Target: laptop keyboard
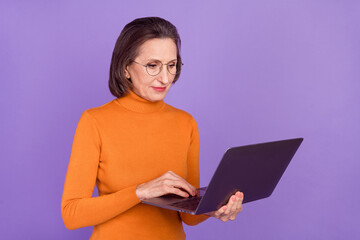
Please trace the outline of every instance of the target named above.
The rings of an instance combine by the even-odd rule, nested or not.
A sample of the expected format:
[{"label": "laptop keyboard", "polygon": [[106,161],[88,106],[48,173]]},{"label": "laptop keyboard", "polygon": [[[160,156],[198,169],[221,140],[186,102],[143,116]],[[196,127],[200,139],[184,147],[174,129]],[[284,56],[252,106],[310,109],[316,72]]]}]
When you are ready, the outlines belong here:
[{"label": "laptop keyboard", "polygon": [[195,211],[202,197],[194,197],[181,201],[170,204],[170,205],[175,207],[187,209],[193,211]]}]

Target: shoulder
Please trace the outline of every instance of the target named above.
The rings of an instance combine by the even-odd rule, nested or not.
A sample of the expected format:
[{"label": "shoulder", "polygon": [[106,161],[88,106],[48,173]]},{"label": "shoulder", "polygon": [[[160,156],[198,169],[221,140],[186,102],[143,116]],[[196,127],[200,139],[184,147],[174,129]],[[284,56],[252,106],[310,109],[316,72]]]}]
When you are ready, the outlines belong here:
[{"label": "shoulder", "polygon": [[104,104],[97,107],[90,108],[86,110],[88,113],[93,114],[99,114],[110,111],[114,111],[115,110],[117,106],[115,102],[116,99],[114,99]]},{"label": "shoulder", "polygon": [[175,114],[181,117],[183,117],[188,119],[192,119],[193,117],[192,115],[184,110],[174,107],[168,104],[165,104],[165,108],[164,110],[173,114]]},{"label": "shoulder", "polygon": [[102,118],[106,116],[111,116],[111,115],[119,110],[115,102],[115,99],[97,107],[90,108],[86,110],[82,113],[82,117],[96,119]]},{"label": "shoulder", "polygon": [[197,125],[195,118],[189,113],[186,111],[172,106],[168,104],[166,104],[165,107],[165,111],[173,115],[176,119],[184,121],[191,124],[192,125]]}]

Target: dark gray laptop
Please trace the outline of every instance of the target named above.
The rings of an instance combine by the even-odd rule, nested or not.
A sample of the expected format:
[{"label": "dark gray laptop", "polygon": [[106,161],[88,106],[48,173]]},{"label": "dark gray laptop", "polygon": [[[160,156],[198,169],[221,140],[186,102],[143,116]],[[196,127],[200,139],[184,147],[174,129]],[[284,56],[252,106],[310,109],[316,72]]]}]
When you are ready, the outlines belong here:
[{"label": "dark gray laptop", "polygon": [[144,203],[160,207],[192,214],[196,215],[216,210],[228,202],[231,195],[238,191],[244,192],[244,198],[243,203],[249,202],[265,198],[271,195],[284,172],[303,140],[303,138],[284,140],[230,148],[226,151],[213,176],[208,186],[209,187],[199,188],[197,196],[186,198],[171,194],[142,201]]}]

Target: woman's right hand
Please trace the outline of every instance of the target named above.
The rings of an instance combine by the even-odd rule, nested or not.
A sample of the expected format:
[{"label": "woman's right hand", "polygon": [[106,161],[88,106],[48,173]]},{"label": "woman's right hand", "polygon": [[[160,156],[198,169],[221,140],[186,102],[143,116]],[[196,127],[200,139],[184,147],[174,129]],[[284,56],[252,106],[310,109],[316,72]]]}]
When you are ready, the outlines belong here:
[{"label": "woman's right hand", "polygon": [[141,200],[151,199],[149,198],[158,197],[167,194],[175,194],[184,197],[189,197],[189,193],[193,196],[196,195],[196,188],[189,183],[187,181],[171,171],[168,171],[161,176],[151,181],[138,185],[136,189],[136,196]]}]

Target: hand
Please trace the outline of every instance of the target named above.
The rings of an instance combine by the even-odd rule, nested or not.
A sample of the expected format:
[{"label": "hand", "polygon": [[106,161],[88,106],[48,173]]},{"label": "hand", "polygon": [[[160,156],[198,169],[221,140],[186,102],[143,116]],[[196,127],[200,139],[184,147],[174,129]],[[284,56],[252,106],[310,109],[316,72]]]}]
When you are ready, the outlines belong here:
[{"label": "hand", "polygon": [[136,191],[136,196],[141,200],[151,199],[149,198],[158,197],[167,194],[175,194],[184,197],[189,197],[190,193],[193,197],[196,193],[196,188],[190,184],[185,180],[171,171],[168,171],[158,178],[148,182],[138,185]]},{"label": "hand", "polygon": [[238,191],[233,195],[230,198],[227,204],[223,206],[216,211],[207,213],[205,214],[216,218],[217,218],[225,222],[229,220],[235,220],[236,217],[238,213],[242,211],[242,202],[244,197],[243,193],[242,193]]}]

